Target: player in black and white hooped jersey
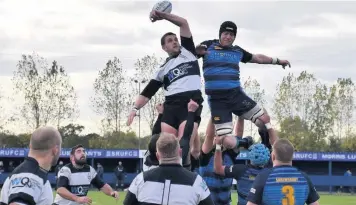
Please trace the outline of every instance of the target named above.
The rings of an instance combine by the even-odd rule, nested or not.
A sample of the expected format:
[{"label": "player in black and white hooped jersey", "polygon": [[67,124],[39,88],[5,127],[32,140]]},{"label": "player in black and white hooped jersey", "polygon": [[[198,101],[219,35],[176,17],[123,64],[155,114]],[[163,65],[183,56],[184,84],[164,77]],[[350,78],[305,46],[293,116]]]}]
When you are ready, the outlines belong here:
[{"label": "player in black and white hooped jersey", "polygon": [[180,149],[180,145],[176,136],[166,133],[161,133],[161,134],[156,143],[157,151],[157,157],[159,161],[159,167],[142,172],[135,177],[130,186],[126,195],[123,205],[156,205],[163,204],[167,205],[170,204],[199,205],[213,205],[214,203],[211,198],[209,189],[201,176],[196,173],[189,171],[182,166],[181,161],[182,150]]},{"label": "player in black and white hooped jersey", "polygon": [[87,195],[91,185],[93,185],[109,196],[116,197],[114,198],[118,199],[118,193],[111,188],[111,186],[103,182],[101,178],[96,173],[95,169],[86,163],[87,159],[85,150],[82,145],[77,145],[71,149],[70,158],[71,163],[66,165],[61,168],[58,174],[57,189],[57,193],[54,201],[54,205],[68,205],[91,204],[92,201]]},{"label": "player in black and white hooped jersey", "polygon": [[55,129],[51,127],[44,127],[36,130],[31,136],[28,157],[17,167],[14,170],[7,178],[4,183],[1,192],[0,205],[49,205],[53,203],[53,195],[51,186],[47,176],[51,167],[56,165],[60,155],[62,139],[60,133]]},{"label": "player in black and white hooped jersey", "polygon": [[176,136],[180,139],[183,135],[184,129],[184,125],[187,119],[188,114],[187,105],[191,99],[199,105],[199,109],[195,112],[193,136],[191,139],[191,153],[194,157],[198,158],[200,151],[200,141],[197,132],[198,126],[201,120],[200,115],[201,115],[203,99],[201,91],[201,85],[200,70],[196,54],[193,38],[187,20],[173,14],[161,12],[153,10],[150,15],[153,21],[161,20],[165,19],[180,27],[180,34],[181,46],[178,40],[177,35],[171,32],[164,34],[161,39],[161,44],[162,48],[169,56],[166,61],[153,76],[147,85],[138,97],[128,118],[127,125],[131,124],[138,110],[143,107],[162,86],[165,91],[164,113],[162,119],[161,128],[162,132],[170,133]]}]

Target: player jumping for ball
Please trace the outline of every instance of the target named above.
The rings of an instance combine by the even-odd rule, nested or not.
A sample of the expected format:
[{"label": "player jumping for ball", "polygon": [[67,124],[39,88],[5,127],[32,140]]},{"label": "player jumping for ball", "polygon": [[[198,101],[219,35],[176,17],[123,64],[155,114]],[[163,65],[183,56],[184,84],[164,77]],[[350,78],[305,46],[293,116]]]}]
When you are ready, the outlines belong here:
[{"label": "player jumping for ball", "polygon": [[[283,69],[291,64],[286,60],[281,60],[277,58],[273,58],[260,54],[251,54],[240,47],[233,44],[236,36],[237,30],[235,23],[227,21],[221,24],[219,32],[219,40],[208,40],[201,43],[197,48],[198,57],[203,57],[203,66],[205,85],[205,91],[208,96],[212,118],[218,136],[224,137],[229,140],[223,140],[223,144],[225,148],[232,149],[236,147],[236,140],[232,135],[233,126],[232,121],[232,113],[243,118],[251,121],[259,127],[264,127],[263,120],[259,120],[267,115],[260,106],[243,92],[240,86],[240,70],[239,66],[240,62],[246,63],[269,64],[282,65]],[[264,125],[269,128],[271,124]]]},{"label": "player jumping for ball", "polygon": [[175,33],[169,32],[163,35],[161,39],[161,44],[162,48],[169,56],[166,61],[159,69],[142,92],[138,97],[130,114],[127,123],[130,126],[138,110],[143,107],[160,88],[164,86],[165,92],[164,112],[162,117],[161,130],[163,132],[170,133],[182,138],[188,114],[187,105],[190,100],[195,101],[200,106],[196,112],[193,134],[190,141],[191,147],[191,154],[196,158],[199,156],[200,146],[197,130],[200,120],[203,99],[201,91],[201,84],[200,71],[195,49],[193,38],[187,20],[181,17],[168,13],[152,10],[150,16],[153,22],[164,19],[180,27],[180,34],[181,46]]}]

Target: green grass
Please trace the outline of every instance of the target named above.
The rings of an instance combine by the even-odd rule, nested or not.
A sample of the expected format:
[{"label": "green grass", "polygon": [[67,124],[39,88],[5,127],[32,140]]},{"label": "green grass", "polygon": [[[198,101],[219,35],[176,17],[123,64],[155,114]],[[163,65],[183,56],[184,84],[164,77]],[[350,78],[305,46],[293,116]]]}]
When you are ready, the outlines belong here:
[{"label": "green grass", "polygon": [[[344,195],[326,195],[322,194],[321,196],[320,203],[322,205],[355,205],[356,203],[356,196]],[[116,200],[110,197],[109,197],[102,193],[95,191],[90,191],[88,195],[90,196],[93,201],[92,205],[111,205],[122,204],[125,197],[125,192],[120,192],[120,198],[116,204]],[[232,193],[232,201],[231,205],[236,205],[237,203],[237,197],[236,193]]]}]

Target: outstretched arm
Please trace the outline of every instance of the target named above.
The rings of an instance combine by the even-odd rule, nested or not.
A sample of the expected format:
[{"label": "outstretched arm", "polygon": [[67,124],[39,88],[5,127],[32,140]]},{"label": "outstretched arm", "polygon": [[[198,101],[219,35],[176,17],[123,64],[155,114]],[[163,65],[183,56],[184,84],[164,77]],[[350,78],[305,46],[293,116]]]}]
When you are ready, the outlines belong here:
[{"label": "outstretched arm", "polygon": [[243,54],[243,58],[242,56],[241,62],[246,63],[250,63],[265,64],[282,65],[283,69],[287,66],[291,67],[291,66],[288,60],[281,60],[277,58],[273,58],[265,55],[263,54],[253,54],[239,47],[238,47],[242,52]]},{"label": "outstretched arm", "polygon": [[263,54],[253,54],[251,61],[248,62],[252,63],[265,64],[282,65],[283,69],[284,68],[287,66],[291,67],[289,61],[287,60],[281,60],[277,58],[273,58],[265,55]]},{"label": "outstretched arm", "polygon": [[180,141],[180,143],[182,151],[182,155],[183,165],[186,165],[188,160],[189,153],[190,147],[190,139],[193,131],[194,125],[195,112],[199,107],[199,105],[195,102],[191,100],[190,101],[188,104],[188,115],[184,130],[183,135]]},{"label": "outstretched arm", "polygon": [[162,104],[158,104],[157,103],[156,108],[159,114],[155,123],[152,130],[152,136],[156,134],[160,134],[161,132],[161,120],[163,116],[163,109],[164,109]]},{"label": "outstretched arm", "polygon": [[184,37],[189,38],[192,36],[188,22],[186,19],[176,15],[169,13],[162,12],[154,10],[151,12],[151,16],[153,20],[153,22],[157,20],[161,20],[164,19],[180,27],[180,35]]},{"label": "outstretched arm", "polygon": [[243,136],[244,128],[244,118],[240,117],[239,116],[237,122],[236,120],[235,129],[235,136],[241,137]]}]

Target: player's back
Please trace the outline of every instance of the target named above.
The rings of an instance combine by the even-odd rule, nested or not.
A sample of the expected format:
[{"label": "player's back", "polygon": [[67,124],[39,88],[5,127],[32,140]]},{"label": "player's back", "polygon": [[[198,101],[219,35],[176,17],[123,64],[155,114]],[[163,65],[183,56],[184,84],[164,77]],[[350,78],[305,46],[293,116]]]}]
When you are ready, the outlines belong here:
[{"label": "player's back", "polygon": [[300,171],[296,168],[291,166],[277,166],[262,173],[266,181],[265,182],[262,199],[262,204],[271,205],[304,205],[308,199],[311,188],[310,185],[310,180],[308,176],[304,173]]},{"label": "player's back", "polygon": [[8,176],[3,185],[1,192],[0,204],[4,205],[12,203],[25,204],[30,204],[45,205],[52,204],[53,200],[53,195],[50,183],[47,177],[48,172],[40,167],[36,159],[28,157]]},{"label": "player's back", "polygon": [[[171,164],[161,164],[159,167],[140,173],[133,181],[130,186],[128,194],[134,194],[137,199],[138,204],[183,204],[190,205],[199,204],[210,196],[210,192],[207,186],[201,177],[197,174],[189,171],[179,165]],[[131,204],[130,200],[125,200],[124,204]]]}]

